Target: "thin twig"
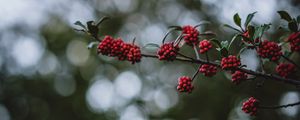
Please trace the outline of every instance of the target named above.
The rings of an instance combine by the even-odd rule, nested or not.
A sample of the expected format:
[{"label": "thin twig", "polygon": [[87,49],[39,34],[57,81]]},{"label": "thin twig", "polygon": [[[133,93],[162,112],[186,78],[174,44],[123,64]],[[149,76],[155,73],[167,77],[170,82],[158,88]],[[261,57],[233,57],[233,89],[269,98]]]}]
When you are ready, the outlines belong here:
[{"label": "thin twig", "polygon": [[259,106],[259,108],[264,109],[277,109],[291,107],[296,105],[300,105],[300,101],[298,102],[289,104],[276,106]]}]

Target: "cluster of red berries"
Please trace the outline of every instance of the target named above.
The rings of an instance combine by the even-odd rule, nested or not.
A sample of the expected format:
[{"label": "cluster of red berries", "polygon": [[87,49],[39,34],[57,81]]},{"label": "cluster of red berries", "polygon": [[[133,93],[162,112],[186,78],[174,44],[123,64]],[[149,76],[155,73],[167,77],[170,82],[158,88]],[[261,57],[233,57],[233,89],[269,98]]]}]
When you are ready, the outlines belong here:
[{"label": "cluster of red berries", "polygon": [[176,59],[177,54],[179,50],[179,47],[178,46],[174,46],[173,43],[173,42],[169,43],[166,43],[161,46],[157,53],[159,60],[163,60],[172,61]]},{"label": "cluster of red berries", "polygon": [[206,52],[210,49],[212,48],[212,43],[211,45],[210,41],[206,40],[203,40],[199,42],[199,44],[200,52],[199,50],[200,54],[202,54]]},{"label": "cluster of red berries", "polygon": [[198,38],[199,34],[199,31],[195,28],[193,26],[187,25],[188,26],[183,26],[183,30],[182,32],[184,35],[184,40],[187,44],[191,46],[198,43],[199,37]]},{"label": "cluster of red berries", "polygon": [[242,81],[247,79],[247,74],[243,72],[236,70],[238,71],[235,71],[232,75],[232,82],[237,85]]},{"label": "cluster of red berries", "polygon": [[296,51],[300,52],[300,32],[296,32],[294,33],[293,33],[289,36],[287,41],[290,43],[291,51]]},{"label": "cluster of red berries", "polygon": [[201,65],[201,67],[199,68],[199,72],[203,73],[204,75],[209,77],[215,75],[217,71],[217,66],[206,64],[205,64]]},{"label": "cluster of red berries", "polygon": [[229,69],[234,69],[241,65],[240,58],[239,60],[236,56],[230,55],[227,57],[223,57],[221,61],[221,65],[222,69],[226,69],[224,70]]},{"label": "cluster of red berries", "polygon": [[275,61],[279,60],[282,54],[281,49],[281,48],[277,43],[270,41],[265,40],[265,41],[262,42],[259,46],[257,51],[260,57],[261,56],[263,58],[267,58],[271,60],[271,61]]},{"label": "cluster of red berries", "polygon": [[179,78],[178,81],[177,90],[180,92],[184,92],[191,93],[194,88],[192,84],[192,79],[190,77],[186,76],[183,76]]},{"label": "cluster of red berries", "polygon": [[115,39],[114,39],[110,36],[105,36],[103,40],[99,43],[98,48],[98,54],[107,55],[107,56],[116,57],[120,60],[127,60],[131,62],[133,64],[137,62],[140,62],[141,58],[141,51],[139,47],[133,44],[129,44],[124,42],[121,38]]},{"label": "cluster of red berries", "polygon": [[279,63],[281,64],[277,65],[276,70],[277,73],[281,76],[285,78],[286,77],[290,74],[295,71],[295,65],[288,63]]},{"label": "cluster of red berries", "polygon": [[253,97],[250,97],[248,100],[243,103],[242,110],[246,113],[252,115],[250,116],[255,116],[257,112],[259,104],[259,101]]}]

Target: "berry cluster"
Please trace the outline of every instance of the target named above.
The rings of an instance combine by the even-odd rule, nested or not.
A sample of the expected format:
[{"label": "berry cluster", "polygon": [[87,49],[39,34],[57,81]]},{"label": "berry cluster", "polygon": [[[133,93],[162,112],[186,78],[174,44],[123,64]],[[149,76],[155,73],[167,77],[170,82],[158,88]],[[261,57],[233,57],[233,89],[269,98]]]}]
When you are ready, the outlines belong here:
[{"label": "berry cluster", "polygon": [[192,84],[192,79],[190,77],[186,76],[183,76],[179,78],[178,81],[177,90],[180,92],[186,92],[191,93],[194,88]]},{"label": "berry cluster", "polygon": [[207,40],[203,40],[199,42],[199,44],[200,52],[199,50],[200,54],[202,54],[208,51],[208,50],[212,48],[212,44]]},{"label": "berry cluster", "polygon": [[262,42],[259,46],[257,51],[260,57],[261,56],[263,58],[267,58],[271,60],[271,61],[275,61],[279,60],[281,55],[282,55],[281,48],[277,43],[270,41],[265,40],[265,41]]},{"label": "berry cluster", "polygon": [[294,33],[293,33],[289,36],[287,41],[290,43],[291,51],[296,51],[300,52],[300,32],[296,32]]},{"label": "berry cluster", "polygon": [[241,63],[239,59],[235,56],[231,55],[227,56],[229,57],[223,57],[221,61],[221,65],[222,69],[226,69],[224,70],[229,69],[234,69],[241,65]]},{"label": "berry cluster", "polygon": [[206,64],[205,64],[201,65],[201,67],[199,68],[199,72],[203,73],[204,75],[209,77],[215,75],[217,71],[217,66]]},{"label": "berry cluster", "polygon": [[179,47],[178,46],[174,46],[173,43],[173,42],[169,43],[166,43],[161,46],[157,53],[157,55],[159,59],[159,60],[163,60],[172,61],[176,59],[177,54],[179,50]]},{"label": "berry cluster", "polygon": [[243,103],[242,110],[246,113],[252,115],[250,116],[255,116],[256,115],[259,104],[259,101],[253,97],[250,97],[248,100]]},{"label": "berry cluster", "polygon": [[235,71],[232,75],[232,82],[237,85],[242,81],[247,79],[247,74],[243,72],[239,71]]},{"label": "berry cluster", "polygon": [[183,31],[182,31],[184,35],[184,40],[187,44],[191,46],[198,43],[199,37],[198,39],[199,33],[199,31],[195,28],[189,25],[185,26],[183,26]]},{"label": "berry cluster", "polygon": [[279,63],[281,64],[277,65],[276,70],[277,73],[281,76],[285,78],[286,77],[290,74],[295,71],[295,65],[288,63]]},{"label": "berry cluster", "polygon": [[107,55],[107,56],[116,57],[120,60],[127,60],[131,62],[133,64],[137,62],[140,62],[141,58],[141,51],[139,47],[133,44],[129,44],[124,42],[121,38],[115,39],[114,39],[110,36],[105,36],[103,40],[99,43],[98,48],[98,54]]}]

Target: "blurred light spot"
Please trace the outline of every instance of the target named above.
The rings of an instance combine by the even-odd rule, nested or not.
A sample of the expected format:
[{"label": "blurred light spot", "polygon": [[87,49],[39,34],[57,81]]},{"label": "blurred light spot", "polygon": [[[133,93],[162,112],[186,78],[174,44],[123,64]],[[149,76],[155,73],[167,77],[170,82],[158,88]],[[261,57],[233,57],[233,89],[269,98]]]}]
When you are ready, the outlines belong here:
[{"label": "blurred light spot", "polygon": [[157,7],[158,10],[157,11],[161,18],[169,23],[172,23],[173,24],[178,18],[180,14],[180,12],[184,11],[182,10],[182,6],[178,5],[177,3],[168,1],[168,3],[166,4],[159,4]]},{"label": "blurred light spot", "polygon": [[251,120],[249,115],[245,113],[241,110],[242,106],[242,102],[240,101],[237,105],[237,106],[233,108],[230,112],[229,117],[228,115],[228,120]]},{"label": "blurred light spot", "polygon": [[[162,24],[152,24],[148,26],[142,31],[141,35],[143,44],[144,45],[145,45],[149,43],[161,44],[161,42],[164,36],[167,31],[166,27]],[[166,41],[168,41],[167,39]]]},{"label": "blurred light spot", "polygon": [[105,79],[101,79],[103,80],[98,80],[93,83],[90,87],[87,92],[86,97],[88,104],[91,108],[93,111],[97,112],[106,111],[112,107],[113,100],[114,96],[114,87],[112,83],[109,80]]},{"label": "blurred light spot", "polygon": [[47,75],[53,73],[57,70],[59,65],[58,65],[59,63],[56,57],[53,53],[48,53],[41,61],[38,66],[38,72],[43,75]]},{"label": "blurred light spot", "polygon": [[87,44],[81,41],[77,40],[74,40],[72,41],[68,44],[66,52],[68,60],[74,65],[79,66],[84,65],[87,60],[88,60],[90,53],[88,49],[86,48]]},{"label": "blurred light spot", "polygon": [[57,92],[58,93],[62,96],[68,96],[72,94],[72,92],[73,94],[76,88],[76,83],[73,77],[69,76],[66,77],[62,76],[60,78],[59,76],[56,80],[55,78],[54,85],[54,87]]},{"label": "blurred light spot", "polygon": [[37,63],[43,55],[44,49],[41,44],[37,42],[38,41],[33,39],[33,38],[24,37],[20,37],[15,43],[12,47],[12,53],[11,53],[13,57],[20,66],[26,68],[24,67],[29,67],[37,64]]},{"label": "blurred light spot", "polygon": [[240,55],[241,59],[241,64],[243,65],[247,65],[246,69],[247,68],[251,70],[256,71],[259,65],[259,60],[257,56],[257,54],[255,50],[246,50]]},{"label": "blurred light spot", "polygon": [[10,120],[10,116],[9,112],[6,107],[0,104],[0,120]]},{"label": "blurred light spot", "polygon": [[[282,98],[281,99],[280,104],[283,105],[287,104],[294,103],[298,102],[300,100],[299,96],[297,92],[289,92],[285,94],[284,94]],[[297,114],[299,110],[299,106],[297,105],[295,106],[290,107],[279,109],[283,112],[282,113],[288,116],[292,117],[296,115],[297,115]]]},{"label": "blurred light spot", "polygon": [[141,80],[139,78],[135,73],[128,71],[122,73],[116,78],[115,83],[116,90],[118,94],[125,98],[129,98],[128,99],[132,98],[136,96],[140,93],[142,86]]},{"label": "blurred light spot", "polygon": [[172,107],[177,104],[178,100],[178,95],[177,95],[175,90],[170,91],[172,90],[167,91],[164,89],[159,89],[161,90],[157,90],[154,95],[154,100],[157,106],[162,110],[166,110]]},{"label": "blurred light spot", "polygon": [[197,13],[192,12],[189,11],[181,13],[179,18],[177,22],[179,25],[195,25],[199,23],[200,22],[200,18],[199,20]]},{"label": "blurred light spot", "polygon": [[135,9],[136,8],[138,3],[137,2],[139,1],[135,0],[113,0],[113,1],[117,8],[120,12],[126,12],[124,13],[129,12]]},{"label": "blurred light spot", "polygon": [[137,106],[131,105],[127,107],[122,114],[120,118],[120,120],[146,120],[145,115],[144,116],[142,112]]}]

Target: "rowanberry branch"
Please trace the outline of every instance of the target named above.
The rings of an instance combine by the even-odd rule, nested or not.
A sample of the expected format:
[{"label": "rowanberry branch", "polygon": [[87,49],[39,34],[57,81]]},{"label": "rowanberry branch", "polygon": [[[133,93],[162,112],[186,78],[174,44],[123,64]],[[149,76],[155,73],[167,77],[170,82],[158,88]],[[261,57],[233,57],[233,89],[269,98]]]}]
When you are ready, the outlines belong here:
[{"label": "rowanberry branch", "polygon": [[290,107],[298,105],[300,105],[300,100],[299,102],[282,105],[276,106],[260,106],[259,104],[258,108],[265,109],[277,109]]}]

